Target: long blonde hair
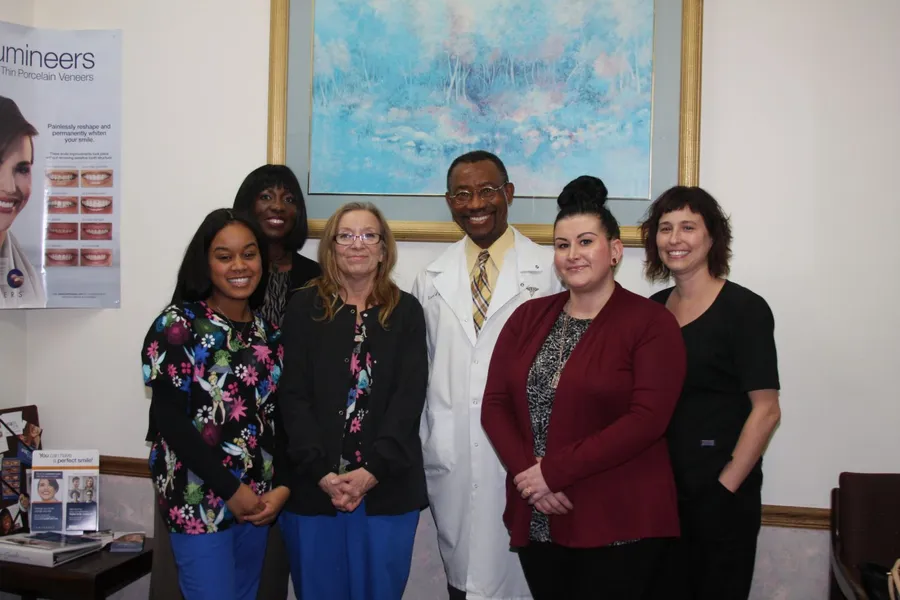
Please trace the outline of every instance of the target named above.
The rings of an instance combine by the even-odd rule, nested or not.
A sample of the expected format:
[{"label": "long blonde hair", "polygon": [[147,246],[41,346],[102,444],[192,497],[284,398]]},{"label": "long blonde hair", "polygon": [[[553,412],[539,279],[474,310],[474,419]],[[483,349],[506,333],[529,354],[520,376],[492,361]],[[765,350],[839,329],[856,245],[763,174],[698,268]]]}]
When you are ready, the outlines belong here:
[{"label": "long blonde hair", "polygon": [[377,266],[373,289],[366,301],[368,306],[380,306],[379,321],[383,328],[387,328],[388,319],[400,301],[400,290],[391,277],[397,258],[397,246],[393,234],[380,210],[372,203],[351,202],[343,205],[330,217],[326,223],[318,249],[318,261],[322,269],[322,275],[310,281],[306,287],[317,287],[317,294],[322,303],[324,311],[323,320],[332,321],[338,309],[341,276],[337,265],[335,237],[342,217],[349,212],[366,211],[372,214],[378,221],[382,238],[381,243],[385,258]]}]

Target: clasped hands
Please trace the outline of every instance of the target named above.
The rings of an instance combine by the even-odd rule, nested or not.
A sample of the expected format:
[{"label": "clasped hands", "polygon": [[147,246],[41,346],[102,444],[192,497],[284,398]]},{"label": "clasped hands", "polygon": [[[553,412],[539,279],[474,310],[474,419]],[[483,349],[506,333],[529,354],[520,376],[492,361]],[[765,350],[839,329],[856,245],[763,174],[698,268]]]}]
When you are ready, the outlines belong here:
[{"label": "clasped hands", "polygon": [[574,508],[571,502],[563,492],[551,492],[545,481],[541,469],[542,457],[536,457],[536,464],[515,476],[514,483],[522,498],[525,499],[539,511],[549,515],[561,515],[566,514]]},{"label": "clasped hands", "polygon": [[329,473],[319,481],[319,487],[329,496],[334,507],[338,510],[345,512],[351,512],[357,508],[366,494],[378,483],[376,478],[363,467],[340,475]]},{"label": "clasped hands", "polygon": [[247,484],[241,483],[239,489],[226,503],[232,513],[239,523],[248,522],[258,526],[270,525],[277,517],[290,495],[290,490],[284,486],[279,486],[270,491],[259,496]]}]

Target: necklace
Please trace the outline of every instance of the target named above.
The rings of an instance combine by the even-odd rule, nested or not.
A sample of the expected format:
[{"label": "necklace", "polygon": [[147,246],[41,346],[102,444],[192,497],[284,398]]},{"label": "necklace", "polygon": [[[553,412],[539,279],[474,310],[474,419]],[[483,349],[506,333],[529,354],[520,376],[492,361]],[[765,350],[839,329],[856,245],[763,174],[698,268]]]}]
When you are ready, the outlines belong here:
[{"label": "necklace", "polygon": [[557,389],[561,377],[562,371],[568,358],[564,361],[562,355],[569,323],[570,319],[569,315],[563,309],[563,328],[560,341],[558,357],[556,369],[554,375],[552,376],[550,385],[553,390]]},{"label": "necklace", "polygon": [[216,303],[212,305],[215,309],[229,324],[231,332],[235,332],[237,335],[237,340],[244,348],[248,347],[249,340],[245,341],[247,337],[247,332],[248,326],[252,329],[254,319],[251,311],[251,318],[249,322],[245,322],[241,328],[238,328],[234,323]]}]

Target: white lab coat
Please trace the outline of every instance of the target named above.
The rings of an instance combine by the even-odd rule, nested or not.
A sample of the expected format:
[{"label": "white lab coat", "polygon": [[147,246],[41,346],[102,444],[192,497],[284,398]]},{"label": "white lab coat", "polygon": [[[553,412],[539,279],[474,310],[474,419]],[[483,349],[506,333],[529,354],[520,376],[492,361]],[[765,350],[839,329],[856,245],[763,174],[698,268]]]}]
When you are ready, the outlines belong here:
[{"label": "white lab coat", "polygon": [[505,471],[481,426],[481,406],[492,352],[503,326],[516,308],[529,299],[561,291],[561,286],[552,265],[553,248],[539,246],[514,229],[515,242],[505,257],[493,291],[486,320],[477,339],[472,318],[473,308],[464,239],[454,244],[417,276],[412,291],[424,308],[430,366],[427,399],[420,429],[430,504],[438,531],[438,542],[450,585],[467,592],[467,600],[518,600],[531,598],[517,555],[509,550],[510,537],[502,521],[505,504]]},{"label": "white lab coat", "polygon": [[[7,234],[0,248],[0,309],[17,308],[45,308],[47,301],[46,293],[41,275],[31,263],[10,230]],[[9,287],[8,278],[9,272],[15,268],[22,273],[24,282],[17,288]]]}]

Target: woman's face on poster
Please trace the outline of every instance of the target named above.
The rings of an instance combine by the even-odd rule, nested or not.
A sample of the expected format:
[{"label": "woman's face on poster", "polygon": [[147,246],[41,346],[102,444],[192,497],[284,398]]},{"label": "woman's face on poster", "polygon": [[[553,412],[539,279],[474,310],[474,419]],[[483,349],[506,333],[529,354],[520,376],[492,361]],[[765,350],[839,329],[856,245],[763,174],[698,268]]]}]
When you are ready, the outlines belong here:
[{"label": "woman's face on poster", "polygon": [[56,489],[52,485],[49,480],[45,479],[40,479],[38,485],[38,493],[41,499],[46,502],[54,499],[56,493]]},{"label": "woman's face on poster", "polygon": [[30,197],[32,185],[33,146],[31,138],[27,136],[22,136],[8,146],[0,158],[0,233],[8,230],[17,216],[25,207]]},{"label": "woman's face on poster", "polygon": [[13,522],[11,514],[6,511],[0,518],[0,531],[4,534],[8,534],[12,532],[13,526]]}]

